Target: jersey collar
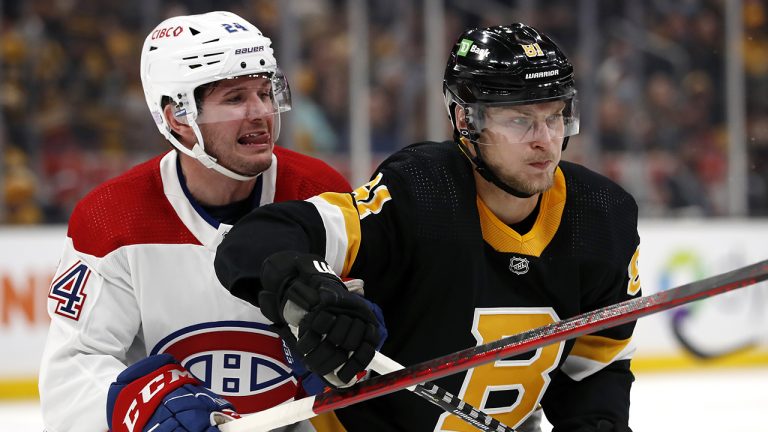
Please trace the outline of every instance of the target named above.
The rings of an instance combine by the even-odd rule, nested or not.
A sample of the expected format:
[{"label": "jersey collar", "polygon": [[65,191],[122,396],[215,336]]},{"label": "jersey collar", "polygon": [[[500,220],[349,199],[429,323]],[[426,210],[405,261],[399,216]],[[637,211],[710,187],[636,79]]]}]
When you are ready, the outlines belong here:
[{"label": "jersey collar", "polygon": [[[186,187],[180,167],[178,152],[170,151],[160,160],[160,170],[165,196],[183,223],[198,240],[208,249],[215,250],[225,234],[231,229],[231,225],[220,223],[207,214],[191,195]],[[272,203],[275,195],[278,162],[276,157],[273,153],[271,167],[261,174],[255,187],[260,188],[255,195],[259,203],[254,203],[254,207]]]}]

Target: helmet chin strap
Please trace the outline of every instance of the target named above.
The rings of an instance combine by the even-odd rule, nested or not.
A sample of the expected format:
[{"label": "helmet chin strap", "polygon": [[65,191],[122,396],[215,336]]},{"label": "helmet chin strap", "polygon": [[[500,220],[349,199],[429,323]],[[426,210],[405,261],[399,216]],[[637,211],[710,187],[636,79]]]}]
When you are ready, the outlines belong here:
[{"label": "helmet chin strap", "polygon": [[197,143],[193,146],[192,150],[194,157],[206,167],[214,170],[232,179],[240,181],[247,181],[257,178],[261,173],[251,176],[246,176],[235,172],[218,163],[217,160],[205,152],[203,136],[197,124],[190,114],[187,115],[189,123],[193,130],[197,139]]},{"label": "helmet chin strap", "polygon": [[[503,182],[488,166],[482,158],[477,142],[468,138],[470,132],[466,129],[460,129],[460,135],[457,141],[461,150],[464,154],[473,164],[476,170],[486,181],[490,182],[500,189],[509,194],[519,198],[529,198],[535,195],[522,192]],[[475,156],[472,156],[467,144],[468,142],[472,144],[475,150]]]},{"label": "helmet chin strap", "polygon": [[212,169],[232,179],[240,181],[248,181],[256,178],[262,173],[252,176],[246,176],[233,171],[219,164],[215,158],[205,152],[204,141],[200,129],[191,113],[188,113],[186,117],[188,125],[191,126],[195,134],[197,141],[194,145],[191,150],[179,142],[172,134],[168,133],[167,137],[178,150],[189,156],[194,158],[207,168]]}]

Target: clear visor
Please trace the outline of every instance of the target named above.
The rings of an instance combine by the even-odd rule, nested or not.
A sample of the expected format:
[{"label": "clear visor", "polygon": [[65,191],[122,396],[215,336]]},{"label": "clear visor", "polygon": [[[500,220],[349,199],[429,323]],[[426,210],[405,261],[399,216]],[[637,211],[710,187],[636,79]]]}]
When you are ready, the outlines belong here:
[{"label": "clear visor", "polygon": [[579,130],[579,118],[576,98],[561,100],[522,105],[484,103],[470,104],[466,107],[469,114],[470,129],[474,129],[475,133],[473,138],[478,144],[487,145],[498,145],[528,143],[538,141],[549,141],[562,142],[564,138],[577,134]]},{"label": "clear visor", "polygon": [[273,119],[281,113],[291,109],[291,96],[288,84],[283,74],[279,72],[272,74],[264,73],[223,79],[214,82],[201,89],[202,94],[198,101],[198,114],[195,120],[199,124],[216,123],[238,121],[249,119]]}]

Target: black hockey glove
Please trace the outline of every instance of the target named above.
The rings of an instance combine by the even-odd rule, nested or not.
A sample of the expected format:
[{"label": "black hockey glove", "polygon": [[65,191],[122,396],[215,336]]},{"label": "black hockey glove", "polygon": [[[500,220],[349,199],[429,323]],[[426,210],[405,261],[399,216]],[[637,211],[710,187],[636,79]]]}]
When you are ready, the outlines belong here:
[{"label": "black hockey glove", "polygon": [[354,383],[358,374],[367,368],[386,331],[372,310],[373,304],[365,300],[362,296],[349,292],[343,282],[333,272],[328,264],[319,256],[286,251],[274,254],[265,260],[262,267],[261,281],[263,288],[258,295],[259,306],[266,317],[275,323],[279,333],[287,340],[293,337],[288,329],[288,325],[298,326],[298,339],[295,345],[307,368],[337,387]]}]

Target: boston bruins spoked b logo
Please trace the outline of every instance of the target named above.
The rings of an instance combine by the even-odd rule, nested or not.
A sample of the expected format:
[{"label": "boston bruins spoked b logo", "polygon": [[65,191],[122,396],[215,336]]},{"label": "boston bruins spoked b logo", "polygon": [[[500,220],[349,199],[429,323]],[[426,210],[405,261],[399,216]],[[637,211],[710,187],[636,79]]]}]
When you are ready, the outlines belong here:
[{"label": "boston bruins spoked b logo", "polygon": [[514,273],[520,275],[527,273],[529,269],[529,261],[527,258],[519,257],[513,257],[510,259],[509,270]]}]

